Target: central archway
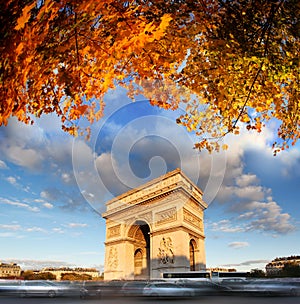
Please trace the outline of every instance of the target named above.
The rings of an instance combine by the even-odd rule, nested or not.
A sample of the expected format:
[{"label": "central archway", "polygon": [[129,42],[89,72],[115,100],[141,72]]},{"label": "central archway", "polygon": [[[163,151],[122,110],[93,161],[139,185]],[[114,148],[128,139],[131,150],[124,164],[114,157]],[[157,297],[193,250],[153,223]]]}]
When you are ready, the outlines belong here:
[{"label": "central archway", "polygon": [[130,228],[127,236],[133,239],[134,247],[134,279],[150,279],[150,230],[149,226],[146,222],[142,221],[136,221]]}]

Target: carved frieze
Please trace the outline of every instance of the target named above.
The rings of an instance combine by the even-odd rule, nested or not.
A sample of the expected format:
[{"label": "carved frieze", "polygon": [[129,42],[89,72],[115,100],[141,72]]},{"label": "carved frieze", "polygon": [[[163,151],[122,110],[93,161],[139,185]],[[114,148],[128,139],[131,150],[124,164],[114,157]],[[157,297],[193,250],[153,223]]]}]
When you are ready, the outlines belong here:
[{"label": "carved frieze", "polygon": [[178,220],[177,219],[177,212],[176,207],[173,207],[166,210],[159,212],[155,214],[155,221],[156,225],[159,225],[174,221]]},{"label": "carved frieze", "polygon": [[183,217],[184,221],[196,227],[202,231],[202,220],[198,217],[186,209],[184,207],[183,212]]},{"label": "carved frieze", "polygon": [[110,238],[120,236],[121,232],[121,224],[119,224],[112,227],[109,227],[107,233],[107,238]]}]

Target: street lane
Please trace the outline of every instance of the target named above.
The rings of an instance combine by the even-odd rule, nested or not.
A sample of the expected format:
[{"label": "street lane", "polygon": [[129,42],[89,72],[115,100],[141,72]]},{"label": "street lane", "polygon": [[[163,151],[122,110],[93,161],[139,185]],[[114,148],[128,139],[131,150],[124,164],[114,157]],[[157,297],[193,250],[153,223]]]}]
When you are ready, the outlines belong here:
[{"label": "street lane", "polygon": [[93,299],[83,300],[78,297],[45,298],[41,297],[30,297],[26,298],[12,297],[8,297],[0,296],[0,304],[69,304],[78,303],[85,304],[83,303],[92,304],[115,304],[113,303],[120,304],[138,303],[140,304],[173,303],[179,304],[184,303],[188,303],[195,304],[193,303],[210,304],[283,304],[299,304],[300,300],[300,297],[276,297],[268,296],[264,297],[252,296],[240,296],[216,296],[200,297],[184,299],[153,299],[149,298],[115,297],[97,299]]}]

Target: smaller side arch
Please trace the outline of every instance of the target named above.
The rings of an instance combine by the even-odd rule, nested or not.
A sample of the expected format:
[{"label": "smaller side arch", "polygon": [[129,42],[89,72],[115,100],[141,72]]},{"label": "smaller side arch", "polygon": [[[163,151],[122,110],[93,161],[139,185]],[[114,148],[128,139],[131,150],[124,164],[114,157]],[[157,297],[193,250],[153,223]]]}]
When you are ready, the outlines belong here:
[{"label": "smaller side arch", "polygon": [[190,239],[189,245],[189,249],[190,265],[190,271],[195,271],[196,269],[196,263],[195,252],[197,248],[197,244],[195,240],[194,239]]},{"label": "smaller side arch", "polygon": [[135,250],[134,255],[134,276],[140,276],[142,274],[143,268],[143,251],[139,248]]}]

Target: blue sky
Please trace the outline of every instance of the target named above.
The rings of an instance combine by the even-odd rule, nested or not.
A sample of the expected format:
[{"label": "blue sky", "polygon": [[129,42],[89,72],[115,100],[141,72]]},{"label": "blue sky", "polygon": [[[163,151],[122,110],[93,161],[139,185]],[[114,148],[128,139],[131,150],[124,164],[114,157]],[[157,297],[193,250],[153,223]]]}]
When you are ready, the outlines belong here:
[{"label": "blue sky", "polygon": [[300,152],[299,145],[274,157],[271,148],[277,124],[271,123],[260,135],[242,129],[240,136],[230,136],[225,139],[230,147],[226,152],[210,154],[193,150],[193,143],[198,139],[174,122],[182,111],[167,111],[153,107],[143,100],[132,103],[126,96],[125,90],[118,89],[107,94],[104,118],[92,126],[92,139],[88,142],[79,137],[75,139],[61,131],[59,119],[54,116],[44,116],[32,126],[27,126],[12,118],[8,125],[0,127],[0,239],[1,245],[0,262],[18,262],[24,269],[51,266],[74,266],[103,268],[104,258],[105,223],[100,214],[105,210],[105,202],[115,196],[178,167],[203,190],[205,199],[209,206],[205,212],[206,258],[208,267],[234,267],[239,270],[263,269],[267,262],[278,256],[300,255],[299,236],[300,214],[299,208],[300,187]]}]

